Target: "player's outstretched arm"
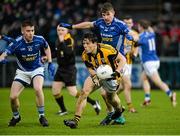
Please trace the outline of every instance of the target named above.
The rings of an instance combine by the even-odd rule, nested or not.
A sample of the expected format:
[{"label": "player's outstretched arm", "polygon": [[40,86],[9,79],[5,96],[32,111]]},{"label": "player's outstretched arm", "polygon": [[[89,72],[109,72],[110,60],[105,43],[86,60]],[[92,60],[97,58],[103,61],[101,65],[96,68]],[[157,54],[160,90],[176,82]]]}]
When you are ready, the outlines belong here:
[{"label": "player's outstretched arm", "polygon": [[15,43],[16,41],[16,40],[10,37],[4,35],[0,35],[0,41],[2,39],[8,42],[11,42]]},{"label": "player's outstretched arm", "polygon": [[59,25],[60,27],[64,27],[68,29],[85,29],[94,27],[93,22],[82,22],[82,23],[71,25],[73,24],[61,23]]}]

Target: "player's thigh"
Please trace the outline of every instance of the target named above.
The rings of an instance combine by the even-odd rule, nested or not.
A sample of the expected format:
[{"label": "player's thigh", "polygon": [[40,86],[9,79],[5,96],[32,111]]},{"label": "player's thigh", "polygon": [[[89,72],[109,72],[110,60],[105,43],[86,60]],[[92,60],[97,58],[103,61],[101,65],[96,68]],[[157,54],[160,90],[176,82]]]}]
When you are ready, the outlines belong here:
[{"label": "player's thigh", "polygon": [[67,86],[67,90],[69,91],[70,95],[75,96],[76,96],[78,91],[77,90],[76,86]]},{"label": "player's thigh", "polygon": [[87,77],[84,83],[82,91],[84,92],[82,93],[84,93],[88,96],[91,92],[95,90],[95,86],[93,82],[91,77],[89,77],[91,76]]},{"label": "player's thigh", "polygon": [[54,81],[52,84],[52,91],[53,95],[57,95],[60,94],[62,89],[64,85],[64,83],[60,81]]},{"label": "player's thigh", "polygon": [[122,79],[123,85],[124,88],[128,88],[126,87],[131,88],[131,82],[130,75],[124,75]]},{"label": "player's thigh", "polygon": [[36,75],[33,79],[33,87],[35,91],[42,91],[44,81],[44,77],[40,75]]},{"label": "player's thigh", "polygon": [[33,85],[33,88],[37,91],[42,91],[43,84],[44,82],[44,67],[40,67],[31,72],[31,77]]},{"label": "player's thigh", "polygon": [[20,94],[24,88],[24,87],[21,83],[17,81],[13,81],[11,88],[10,94],[10,98],[13,99],[14,99],[18,98]]}]

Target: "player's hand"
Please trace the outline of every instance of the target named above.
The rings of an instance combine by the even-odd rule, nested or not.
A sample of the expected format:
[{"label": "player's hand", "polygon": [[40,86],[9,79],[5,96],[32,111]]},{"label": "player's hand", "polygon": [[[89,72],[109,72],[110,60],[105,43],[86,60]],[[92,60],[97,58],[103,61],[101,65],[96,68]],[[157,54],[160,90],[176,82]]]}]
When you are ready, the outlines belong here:
[{"label": "player's hand", "polygon": [[49,63],[48,64],[48,72],[51,78],[52,77],[53,78],[55,74],[55,65],[51,62]]},{"label": "player's hand", "polygon": [[41,59],[41,61],[43,64],[48,61],[47,56],[42,56]]},{"label": "player's hand", "polygon": [[6,59],[4,59],[0,61],[0,64],[5,64],[9,61]]},{"label": "player's hand", "polygon": [[68,29],[72,29],[72,25],[67,23],[60,23],[59,25],[60,27],[64,27]]},{"label": "player's hand", "polygon": [[99,80],[96,74],[93,76],[91,76],[93,82],[96,86],[100,86]]},{"label": "player's hand", "polygon": [[111,76],[113,78],[118,78],[123,76],[123,72],[120,72],[116,71],[112,73]]}]

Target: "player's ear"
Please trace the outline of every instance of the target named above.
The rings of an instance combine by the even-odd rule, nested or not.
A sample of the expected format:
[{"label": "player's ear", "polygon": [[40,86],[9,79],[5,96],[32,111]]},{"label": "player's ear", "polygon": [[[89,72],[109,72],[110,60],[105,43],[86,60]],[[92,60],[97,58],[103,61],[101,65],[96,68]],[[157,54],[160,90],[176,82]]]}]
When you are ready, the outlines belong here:
[{"label": "player's ear", "polygon": [[24,34],[23,29],[21,26],[21,33]]}]

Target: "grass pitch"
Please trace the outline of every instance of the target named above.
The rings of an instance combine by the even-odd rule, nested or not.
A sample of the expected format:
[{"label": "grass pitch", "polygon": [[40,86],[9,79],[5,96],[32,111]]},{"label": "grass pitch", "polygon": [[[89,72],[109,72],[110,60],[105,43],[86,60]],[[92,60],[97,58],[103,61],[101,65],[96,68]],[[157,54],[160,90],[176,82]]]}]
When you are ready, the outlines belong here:
[{"label": "grass pitch", "polygon": [[[124,115],[126,119],[126,125],[117,125],[99,126],[99,122],[106,116],[106,110],[105,105],[98,91],[94,92],[91,97],[100,101],[102,108],[101,114],[97,116],[94,111],[90,104],[87,104],[80,122],[77,129],[71,129],[63,125],[63,120],[73,118],[74,114],[75,106],[76,99],[69,95],[66,90],[63,90],[64,97],[66,106],[68,110],[69,114],[64,116],[59,116],[55,114],[59,109],[51,93],[51,88],[44,88],[45,98],[45,104],[46,116],[51,126],[44,128],[39,124],[35,101],[35,95],[33,90],[29,88],[25,89],[20,96],[20,113],[22,118],[21,122],[16,125],[16,127],[8,127],[7,125],[12,115],[10,108],[9,97],[9,88],[0,88],[0,134],[3,135],[155,135],[180,135],[180,102],[178,98],[180,97],[180,91],[176,91],[178,104],[176,108],[172,108],[170,101],[166,95],[166,94],[161,91],[156,90],[151,92],[152,104],[148,107],[142,107],[139,105],[143,102],[144,94],[142,90],[132,90],[132,97],[134,105],[139,113],[129,113],[125,111]],[[119,97],[122,99],[122,103],[126,106],[124,99],[124,95],[122,92]]]}]

